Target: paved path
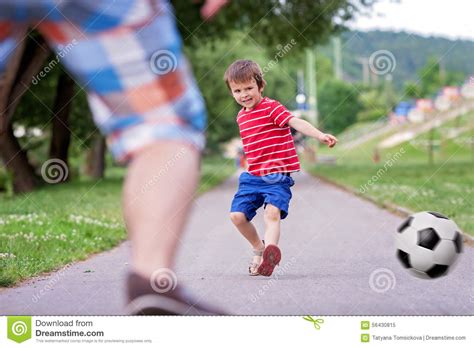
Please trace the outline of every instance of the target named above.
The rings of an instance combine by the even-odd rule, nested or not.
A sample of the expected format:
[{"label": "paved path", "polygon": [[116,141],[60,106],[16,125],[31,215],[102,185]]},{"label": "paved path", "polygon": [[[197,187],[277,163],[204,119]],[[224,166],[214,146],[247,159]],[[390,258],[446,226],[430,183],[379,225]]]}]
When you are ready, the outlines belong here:
[{"label": "paved path", "polygon": [[[402,219],[370,203],[303,173],[294,175],[296,183],[289,218],[283,221],[281,244],[283,258],[277,272],[271,278],[249,277],[246,273],[251,253],[247,243],[232,226],[228,218],[228,208],[238,182],[235,176],[213,190],[203,195],[196,201],[179,256],[176,270],[178,281],[194,292],[198,299],[214,302],[231,313],[238,314],[398,315],[472,315],[474,311],[474,248],[466,249],[453,273],[441,279],[428,281],[412,277],[398,263],[394,255],[395,250],[393,235]],[[86,261],[77,263],[47,277],[40,277],[24,283],[19,287],[0,291],[0,314],[56,315],[61,314],[78,315],[121,314],[124,302],[123,283],[129,260],[129,244],[125,243],[114,250],[97,255]],[[262,231],[262,211],[255,217],[257,227]]]}]

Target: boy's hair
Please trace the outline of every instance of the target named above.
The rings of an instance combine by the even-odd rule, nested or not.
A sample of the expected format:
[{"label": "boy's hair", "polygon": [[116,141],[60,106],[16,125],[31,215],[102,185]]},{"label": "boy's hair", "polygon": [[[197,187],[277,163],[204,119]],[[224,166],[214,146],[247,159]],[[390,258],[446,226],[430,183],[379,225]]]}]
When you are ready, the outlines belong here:
[{"label": "boy's hair", "polygon": [[265,87],[266,82],[263,78],[263,74],[261,69],[259,65],[255,62],[250,60],[237,60],[230,65],[227,69],[224,75],[224,79],[230,91],[230,87],[229,83],[230,81],[238,83],[247,82],[254,78],[256,82],[259,89]]}]

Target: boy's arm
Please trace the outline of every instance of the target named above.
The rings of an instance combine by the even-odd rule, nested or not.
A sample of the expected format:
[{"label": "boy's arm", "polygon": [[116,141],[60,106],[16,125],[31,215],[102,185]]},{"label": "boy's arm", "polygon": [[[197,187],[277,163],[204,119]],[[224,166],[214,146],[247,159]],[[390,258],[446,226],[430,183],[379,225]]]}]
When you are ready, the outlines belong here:
[{"label": "boy's arm", "polygon": [[304,120],[300,119],[296,117],[292,117],[289,121],[288,124],[293,128],[299,132],[305,135],[316,139],[322,143],[326,144],[331,148],[335,146],[338,140],[337,138],[330,134],[327,134],[322,132],[313,126],[308,122]]}]

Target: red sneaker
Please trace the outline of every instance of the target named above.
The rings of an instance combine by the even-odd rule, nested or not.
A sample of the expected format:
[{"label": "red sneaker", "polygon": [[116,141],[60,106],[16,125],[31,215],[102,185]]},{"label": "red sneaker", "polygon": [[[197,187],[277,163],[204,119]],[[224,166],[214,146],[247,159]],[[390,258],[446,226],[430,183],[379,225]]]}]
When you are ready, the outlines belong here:
[{"label": "red sneaker", "polygon": [[275,267],[278,265],[281,259],[281,252],[278,246],[271,244],[266,247],[263,253],[263,260],[257,270],[260,275],[267,276],[271,276]]}]

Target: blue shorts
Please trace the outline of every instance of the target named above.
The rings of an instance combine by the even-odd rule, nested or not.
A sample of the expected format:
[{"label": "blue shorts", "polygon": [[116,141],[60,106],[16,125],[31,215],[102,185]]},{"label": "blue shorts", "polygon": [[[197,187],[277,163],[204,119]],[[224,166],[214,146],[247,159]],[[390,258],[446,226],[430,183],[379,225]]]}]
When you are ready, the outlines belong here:
[{"label": "blue shorts", "polygon": [[244,213],[248,221],[251,221],[256,214],[256,210],[265,205],[270,204],[280,209],[281,213],[281,219],[285,219],[288,215],[289,205],[292,195],[290,187],[294,185],[294,180],[290,177],[278,173],[265,176],[256,176],[244,171],[239,178],[239,186],[231,205],[231,212],[240,212]]}]

